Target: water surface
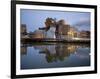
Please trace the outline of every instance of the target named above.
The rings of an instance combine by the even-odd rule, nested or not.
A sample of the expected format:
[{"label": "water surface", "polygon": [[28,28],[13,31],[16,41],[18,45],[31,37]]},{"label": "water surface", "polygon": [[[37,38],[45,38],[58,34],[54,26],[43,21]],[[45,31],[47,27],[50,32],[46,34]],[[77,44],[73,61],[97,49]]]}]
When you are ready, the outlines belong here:
[{"label": "water surface", "polygon": [[84,43],[80,44],[66,43],[35,43],[31,44],[21,44],[21,69],[32,69],[47,68],[52,68],[67,67],[75,67],[86,66],[90,66],[90,45],[88,44],[82,44]]}]

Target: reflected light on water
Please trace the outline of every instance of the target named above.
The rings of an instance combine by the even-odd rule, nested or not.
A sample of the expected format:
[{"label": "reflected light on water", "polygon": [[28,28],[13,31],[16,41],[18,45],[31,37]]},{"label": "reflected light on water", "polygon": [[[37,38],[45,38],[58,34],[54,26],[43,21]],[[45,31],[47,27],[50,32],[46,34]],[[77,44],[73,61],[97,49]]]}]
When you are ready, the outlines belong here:
[{"label": "reflected light on water", "polygon": [[46,68],[61,67],[69,67],[84,66],[89,66],[90,64],[90,45],[88,44],[81,44],[65,43],[45,43],[47,44],[42,43],[42,44],[37,43],[33,44],[35,43],[31,44],[22,44],[21,47],[21,68],[23,69],[27,69],[42,68]]}]

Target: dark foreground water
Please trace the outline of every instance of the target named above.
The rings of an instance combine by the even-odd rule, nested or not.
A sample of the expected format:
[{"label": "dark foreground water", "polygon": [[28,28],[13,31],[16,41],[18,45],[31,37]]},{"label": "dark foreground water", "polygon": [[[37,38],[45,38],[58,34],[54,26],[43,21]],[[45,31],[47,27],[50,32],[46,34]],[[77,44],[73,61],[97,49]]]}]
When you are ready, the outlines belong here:
[{"label": "dark foreground water", "polygon": [[35,43],[31,44],[21,44],[21,69],[30,69],[45,68],[51,68],[66,67],[75,67],[86,66],[90,66],[90,48],[89,44],[82,44],[84,43],[80,44],[66,43]]}]

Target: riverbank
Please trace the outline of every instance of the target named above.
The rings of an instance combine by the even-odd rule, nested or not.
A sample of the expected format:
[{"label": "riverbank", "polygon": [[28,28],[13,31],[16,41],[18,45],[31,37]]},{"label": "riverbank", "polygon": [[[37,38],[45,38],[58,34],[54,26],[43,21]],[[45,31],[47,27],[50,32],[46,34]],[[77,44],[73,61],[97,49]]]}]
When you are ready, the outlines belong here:
[{"label": "riverbank", "polygon": [[44,39],[38,39],[40,38],[37,39],[25,38],[20,40],[22,41],[20,42],[56,42],[69,43],[90,43],[90,40],[88,39],[66,39],[68,40],[62,39],[49,39],[51,38],[47,39],[48,38]]}]

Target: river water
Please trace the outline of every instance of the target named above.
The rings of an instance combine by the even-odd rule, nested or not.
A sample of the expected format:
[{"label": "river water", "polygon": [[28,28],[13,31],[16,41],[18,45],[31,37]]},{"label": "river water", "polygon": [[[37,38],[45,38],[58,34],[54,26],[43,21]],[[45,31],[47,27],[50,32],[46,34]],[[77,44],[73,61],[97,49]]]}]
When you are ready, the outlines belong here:
[{"label": "river water", "polygon": [[52,68],[67,67],[77,67],[86,66],[90,66],[90,46],[89,44],[77,43],[79,44],[71,43],[50,43],[44,42],[46,43],[37,43],[25,44],[21,44],[21,69],[32,69],[47,68]]}]

